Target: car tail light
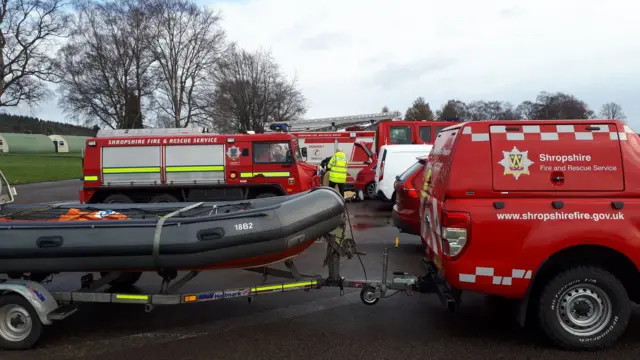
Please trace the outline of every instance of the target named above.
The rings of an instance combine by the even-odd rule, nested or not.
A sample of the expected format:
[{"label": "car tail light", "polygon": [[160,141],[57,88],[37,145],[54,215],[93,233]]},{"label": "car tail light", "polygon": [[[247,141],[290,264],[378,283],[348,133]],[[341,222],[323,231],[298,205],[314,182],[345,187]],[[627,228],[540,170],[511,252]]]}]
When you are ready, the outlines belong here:
[{"label": "car tail light", "polygon": [[445,257],[451,259],[459,256],[469,243],[471,221],[470,216],[467,212],[449,211],[443,211],[441,225],[442,227],[441,232],[442,236],[443,254]]}]

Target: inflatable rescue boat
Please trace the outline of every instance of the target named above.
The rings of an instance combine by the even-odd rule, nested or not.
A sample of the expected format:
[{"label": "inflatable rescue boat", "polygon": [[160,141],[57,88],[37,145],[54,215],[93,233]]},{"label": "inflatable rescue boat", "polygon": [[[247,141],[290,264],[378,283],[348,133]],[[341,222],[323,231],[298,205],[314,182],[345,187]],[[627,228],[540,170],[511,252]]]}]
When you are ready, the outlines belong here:
[{"label": "inflatable rescue boat", "polygon": [[111,271],[156,271],[161,269],[198,270],[262,266],[290,258],[305,250],[317,239],[339,227],[342,223],[345,210],[345,201],[334,189],[321,187],[294,195],[230,202],[131,204],[106,204],[6,205],[0,213],[0,273],[36,273]]}]

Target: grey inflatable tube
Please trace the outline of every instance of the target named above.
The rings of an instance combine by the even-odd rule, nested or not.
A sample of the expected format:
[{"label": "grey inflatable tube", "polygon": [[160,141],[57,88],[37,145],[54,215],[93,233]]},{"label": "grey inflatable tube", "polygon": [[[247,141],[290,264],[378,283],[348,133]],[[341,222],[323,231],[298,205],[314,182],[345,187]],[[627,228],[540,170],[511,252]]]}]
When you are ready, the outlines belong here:
[{"label": "grey inflatable tube", "polygon": [[[203,216],[169,217],[159,224],[158,219],[109,220],[52,222],[36,221],[16,221],[0,222],[0,273],[45,272],[120,271],[124,270],[151,271],[162,269],[206,268],[220,263],[282,252],[320,237],[340,226],[345,209],[344,199],[332,188],[320,187],[309,191],[293,195],[250,200],[242,211],[232,211]],[[193,205],[197,208],[207,207],[216,208],[237,202],[208,203],[134,204],[137,209],[179,209]],[[98,208],[113,210],[132,208],[132,204],[102,204],[89,206],[94,211]],[[66,204],[61,209],[70,208],[89,209],[87,204]],[[4,213],[35,206],[29,205],[4,209]]]}]

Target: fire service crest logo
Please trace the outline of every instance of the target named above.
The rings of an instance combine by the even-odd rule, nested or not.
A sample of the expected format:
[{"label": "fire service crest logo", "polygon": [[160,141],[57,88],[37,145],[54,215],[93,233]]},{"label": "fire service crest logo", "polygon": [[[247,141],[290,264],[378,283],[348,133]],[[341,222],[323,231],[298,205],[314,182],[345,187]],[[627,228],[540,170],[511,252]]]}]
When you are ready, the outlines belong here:
[{"label": "fire service crest logo", "polygon": [[230,159],[232,161],[236,161],[240,156],[241,151],[238,147],[234,146],[233,146],[229,148],[226,154]]},{"label": "fire service crest logo", "polygon": [[516,180],[522,175],[530,175],[529,167],[534,163],[528,157],[528,151],[520,151],[514,146],[511,151],[503,151],[504,158],[498,163],[504,167],[504,171],[503,175],[513,175]]}]

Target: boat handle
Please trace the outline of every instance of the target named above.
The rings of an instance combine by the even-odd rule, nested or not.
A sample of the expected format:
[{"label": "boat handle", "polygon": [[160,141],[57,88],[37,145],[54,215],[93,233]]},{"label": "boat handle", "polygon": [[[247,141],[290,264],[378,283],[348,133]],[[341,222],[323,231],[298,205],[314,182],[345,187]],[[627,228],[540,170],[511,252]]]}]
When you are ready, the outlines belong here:
[{"label": "boat handle", "polygon": [[62,237],[58,236],[42,236],[44,237],[39,237],[36,242],[37,246],[40,248],[47,248],[58,247],[62,246],[64,242]]},{"label": "boat handle", "polygon": [[197,238],[201,241],[207,241],[220,239],[224,237],[225,233],[223,228],[218,227],[218,228],[209,229],[205,229],[198,231],[197,236]]}]

